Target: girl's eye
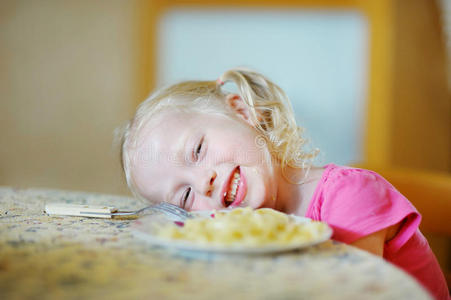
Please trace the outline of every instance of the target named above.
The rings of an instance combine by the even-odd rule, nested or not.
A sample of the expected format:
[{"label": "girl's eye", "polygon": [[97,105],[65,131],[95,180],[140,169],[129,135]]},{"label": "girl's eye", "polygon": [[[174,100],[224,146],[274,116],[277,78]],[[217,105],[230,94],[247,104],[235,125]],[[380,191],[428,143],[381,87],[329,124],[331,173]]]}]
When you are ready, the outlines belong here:
[{"label": "girl's eye", "polygon": [[181,202],[181,207],[184,208],[185,208],[187,203],[186,203],[188,199],[191,192],[191,187],[190,187],[186,189],[182,197]]},{"label": "girl's eye", "polygon": [[200,153],[201,155],[204,139],[203,137],[195,148],[193,152],[193,157],[195,161],[198,161],[200,157]]}]

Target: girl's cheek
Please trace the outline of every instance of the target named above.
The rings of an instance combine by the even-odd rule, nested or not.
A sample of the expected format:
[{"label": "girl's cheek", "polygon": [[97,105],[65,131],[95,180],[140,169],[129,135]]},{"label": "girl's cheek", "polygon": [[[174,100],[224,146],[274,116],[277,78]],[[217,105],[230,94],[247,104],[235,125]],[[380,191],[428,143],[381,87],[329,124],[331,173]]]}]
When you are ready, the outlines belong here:
[{"label": "girl's cheek", "polygon": [[214,209],[217,207],[213,207],[207,200],[208,199],[198,198],[197,198],[191,209],[191,210],[195,211],[202,210],[209,210]]},{"label": "girl's cheek", "polygon": [[250,150],[240,152],[237,156],[240,159],[238,159],[242,164],[251,165],[257,166],[261,164],[264,164],[269,156],[268,156],[264,150],[265,149],[257,149],[253,148],[255,149],[248,149]]}]

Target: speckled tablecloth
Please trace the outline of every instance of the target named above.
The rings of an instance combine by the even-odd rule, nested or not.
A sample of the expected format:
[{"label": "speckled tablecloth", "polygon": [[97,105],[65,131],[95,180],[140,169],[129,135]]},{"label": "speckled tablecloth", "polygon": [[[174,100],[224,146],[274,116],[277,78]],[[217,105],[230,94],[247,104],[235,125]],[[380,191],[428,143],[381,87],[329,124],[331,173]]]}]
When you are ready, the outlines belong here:
[{"label": "speckled tablecloth", "polygon": [[61,202],[87,204],[110,205],[122,209],[136,209],[144,206],[139,201],[124,197],[57,190],[17,189],[5,187],[0,189],[0,299],[202,299],[429,299],[428,294],[409,276],[381,259],[346,245],[329,241],[315,247],[282,254],[245,256],[173,251],[148,245],[133,237],[130,227],[132,221],[73,217],[61,217],[49,216],[44,213],[45,202]]}]

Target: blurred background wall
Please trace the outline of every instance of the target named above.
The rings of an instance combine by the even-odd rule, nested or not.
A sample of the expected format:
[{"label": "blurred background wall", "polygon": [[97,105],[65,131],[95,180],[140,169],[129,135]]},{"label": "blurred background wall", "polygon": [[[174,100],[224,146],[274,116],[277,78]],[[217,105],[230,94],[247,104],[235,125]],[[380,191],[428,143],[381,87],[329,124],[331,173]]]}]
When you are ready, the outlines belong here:
[{"label": "blurred background wall", "polygon": [[362,163],[373,165],[387,165],[445,172],[451,172],[451,103],[447,84],[445,40],[441,2],[425,0],[404,1],[400,0],[285,1],[160,1],[143,0],[63,1],[51,0],[29,1],[0,0],[0,78],[2,145],[0,149],[0,184],[21,187],[45,187],[127,194],[120,170],[117,151],[112,148],[113,130],[132,116],[135,107],[155,87],[177,80],[191,78],[214,79],[225,69],[237,65],[245,65],[261,71],[285,88],[292,99],[299,119],[306,128],[314,146],[323,151],[319,162]]},{"label": "blurred background wall", "polygon": [[131,116],[138,100],[144,98],[150,87],[143,88],[143,69],[147,70],[142,44],[146,41],[141,32],[150,32],[143,23],[147,18],[142,16],[146,1],[59,1],[55,0],[31,1],[1,1],[0,3],[0,88],[1,94],[0,126],[1,130],[0,165],[0,184],[21,187],[44,187],[114,193],[127,193],[120,171],[117,151],[112,150],[113,130]]}]

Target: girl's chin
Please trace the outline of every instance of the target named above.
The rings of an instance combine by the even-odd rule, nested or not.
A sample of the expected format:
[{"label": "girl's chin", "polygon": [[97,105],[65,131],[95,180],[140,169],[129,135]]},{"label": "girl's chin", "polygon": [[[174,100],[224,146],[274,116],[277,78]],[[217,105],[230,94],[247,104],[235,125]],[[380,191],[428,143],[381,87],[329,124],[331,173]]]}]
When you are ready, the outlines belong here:
[{"label": "girl's chin", "polygon": [[250,201],[246,203],[242,206],[247,206],[253,208],[253,209],[257,209],[265,207],[267,207],[264,200],[256,200],[254,201]]}]

